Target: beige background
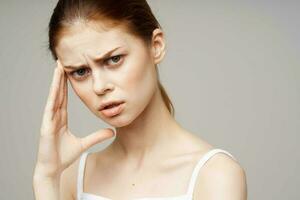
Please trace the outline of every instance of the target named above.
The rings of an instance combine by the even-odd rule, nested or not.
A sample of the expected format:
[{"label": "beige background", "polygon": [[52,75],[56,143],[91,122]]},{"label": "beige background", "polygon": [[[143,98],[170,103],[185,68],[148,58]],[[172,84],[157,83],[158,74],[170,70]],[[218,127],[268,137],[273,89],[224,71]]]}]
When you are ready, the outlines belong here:
[{"label": "beige background", "polygon": [[[248,192],[249,199],[275,200],[290,199],[300,199],[299,187],[300,181],[299,171],[300,159],[298,146],[300,130],[300,60],[298,56],[299,48],[300,2],[291,0],[283,1],[252,0],[244,1],[209,1],[151,0],[149,2],[163,27],[167,38],[167,55],[160,67],[161,79],[174,103],[176,110],[176,119],[186,128],[194,132],[215,146],[227,150],[237,158],[247,172]],[[0,67],[1,107],[0,124],[1,128],[0,199],[33,199],[31,181],[36,155],[42,113],[47,97],[54,64],[47,49],[47,27],[50,15],[56,1],[42,1],[34,0],[20,1],[12,0],[8,1],[0,0]],[[69,119],[71,130],[82,136],[107,125],[95,117],[70,90]],[[108,140],[105,144],[95,146],[92,150],[100,150],[112,141]]]}]

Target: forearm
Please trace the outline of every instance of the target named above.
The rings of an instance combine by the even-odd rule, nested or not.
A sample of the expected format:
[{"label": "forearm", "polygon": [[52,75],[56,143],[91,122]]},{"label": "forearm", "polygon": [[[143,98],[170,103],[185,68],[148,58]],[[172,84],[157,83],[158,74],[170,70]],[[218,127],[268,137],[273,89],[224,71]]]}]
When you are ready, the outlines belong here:
[{"label": "forearm", "polygon": [[33,178],[33,187],[35,198],[35,200],[59,200],[60,198],[60,180],[59,178],[51,179],[53,178],[49,178],[37,177],[37,176]]}]

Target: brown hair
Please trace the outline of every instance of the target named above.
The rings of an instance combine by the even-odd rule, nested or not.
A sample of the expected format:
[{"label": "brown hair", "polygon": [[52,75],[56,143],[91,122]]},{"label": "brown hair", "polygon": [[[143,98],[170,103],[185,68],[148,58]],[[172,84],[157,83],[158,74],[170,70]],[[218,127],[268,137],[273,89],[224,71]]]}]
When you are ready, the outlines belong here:
[{"label": "brown hair", "polygon": [[[59,39],[67,28],[73,25],[75,21],[81,20],[88,22],[95,22],[98,20],[105,20],[113,23],[106,23],[106,25],[115,26],[115,25],[124,24],[128,32],[142,39],[143,42],[147,45],[151,44],[153,30],[157,28],[162,29],[159,23],[153,14],[146,0],[59,0],[53,11],[48,27],[49,29],[48,35],[49,39],[49,49],[51,52],[54,59],[57,60],[57,56],[55,51],[55,47]],[[168,110],[173,117],[175,113],[174,107],[166,91],[160,82],[157,64],[156,69],[159,87],[163,100]]]}]

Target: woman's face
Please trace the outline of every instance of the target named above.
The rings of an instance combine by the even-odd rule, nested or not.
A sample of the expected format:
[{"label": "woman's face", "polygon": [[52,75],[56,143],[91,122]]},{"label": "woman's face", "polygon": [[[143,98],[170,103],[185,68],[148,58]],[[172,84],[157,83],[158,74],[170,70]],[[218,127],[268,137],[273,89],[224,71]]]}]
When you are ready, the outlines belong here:
[{"label": "woman's face", "polygon": [[[138,38],[124,31],[121,27],[116,27],[105,31],[81,24],[71,27],[60,39],[56,48],[56,52],[59,60],[63,66],[69,80],[74,91],[89,109],[97,116],[114,127],[121,127],[130,124],[146,107],[157,89],[157,81],[155,65],[156,64],[152,57],[151,50]],[[117,115],[108,117],[99,111],[99,107],[105,102],[119,100],[124,101],[122,112]]]}]

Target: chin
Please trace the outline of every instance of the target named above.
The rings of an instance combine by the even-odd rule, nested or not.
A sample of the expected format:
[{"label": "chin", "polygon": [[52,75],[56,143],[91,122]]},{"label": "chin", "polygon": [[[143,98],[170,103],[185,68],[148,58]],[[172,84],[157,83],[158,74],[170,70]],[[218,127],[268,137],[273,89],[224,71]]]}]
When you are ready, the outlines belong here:
[{"label": "chin", "polygon": [[116,128],[119,128],[127,126],[134,122],[143,112],[143,110],[138,111],[140,112],[130,113],[122,113],[113,117],[109,118],[103,118],[104,121],[110,125]]},{"label": "chin", "polygon": [[119,128],[124,127],[130,124],[130,123],[135,119],[131,117],[133,116],[124,115],[126,114],[122,113],[124,114],[120,113],[122,114],[111,117],[107,118],[103,117],[100,118],[109,125],[114,127],[115,128]]},{"label": "chin", "polygon": [[119,128],[127,126],[134,122],[139,116],[143,114],[143,113],[147,107],[147,104],[143,104],[145,105],[137,105],[133,108],[125,107],[125,109],[120,113],[114,116],[110,117],[106,117],[102,115],[101,115],[98,111],[96,115],[109,125],[115,128]]}]

